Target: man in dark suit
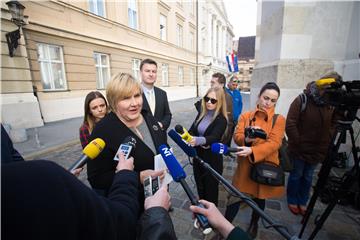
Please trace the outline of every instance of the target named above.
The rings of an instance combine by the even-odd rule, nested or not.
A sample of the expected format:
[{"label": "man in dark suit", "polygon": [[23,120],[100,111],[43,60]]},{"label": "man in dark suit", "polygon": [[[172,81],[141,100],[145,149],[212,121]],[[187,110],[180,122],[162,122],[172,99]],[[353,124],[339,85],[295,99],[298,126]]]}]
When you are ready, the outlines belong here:
[{"label": "man in dark suit", "polygon": [[157,64],[154,60],[150,59],[146,59],[141,62],[140,67],[141,77],[142,81],[143,97],[143,109],[145,109],[152,113],[155,118],[158,122],[162,130],[166,131],[171,123],[171,119],[172,115],[170,111],[168,100],[166,92],[159,88],[154,86],[157,78]]}]

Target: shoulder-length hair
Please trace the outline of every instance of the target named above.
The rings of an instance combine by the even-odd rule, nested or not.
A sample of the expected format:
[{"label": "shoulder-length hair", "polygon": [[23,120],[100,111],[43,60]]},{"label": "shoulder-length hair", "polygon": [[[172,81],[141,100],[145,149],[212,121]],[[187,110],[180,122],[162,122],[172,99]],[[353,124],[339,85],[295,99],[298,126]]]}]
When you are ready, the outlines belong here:
[{"label": "shoulder-length hair", "polygon": [[84,118],[83,123],[89,126],[89,132],[91,133],[95,125],[95,117],[91,114],[90,107],[90,102],[97,98],[101,98],[104,100],[106,107],[106,113],[108,110],[108,104],[104,96],[98,91],[90,91],[85,98],[84,107]]},{"label": "shoulder-length hair", "polygon": [[222,114],[228,121],[226,102],[225,93],[223,88],[215,87],[213,87],[209,89],[208,90],[204,96],[201,101],[201,111],[196,123],[198,124],[201,120],[208,112],[207,108],[206,107],[206,103],[204,99],[204,97],[208,95],[209,93],[214,92],[216,96],[217,100],[217,104],[214,115],[213,116],[212,121],[219,115],[217,114]]},{"label": "shoulder-length hair", "polygon": [[127,73],[118,73],[114,75],[113,75],[111,79],[108,83],[106,89],[106,96],[108,100],[110,109],[112,112],[116,112],[116,106],[119,101],[132,96],[135,92],[139,91],[141,95],[142,93],[142,89],[140,83],[131,75]]}]

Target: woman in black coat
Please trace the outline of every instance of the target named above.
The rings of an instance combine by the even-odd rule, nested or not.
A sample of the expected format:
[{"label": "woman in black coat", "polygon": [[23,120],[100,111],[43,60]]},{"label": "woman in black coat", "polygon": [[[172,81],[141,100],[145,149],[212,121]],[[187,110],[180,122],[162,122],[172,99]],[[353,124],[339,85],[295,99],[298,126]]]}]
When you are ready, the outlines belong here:
[{"label": "woman in black coat", "polygon": [[[194,136],[189,143],[196,148],[198,156],[206,162],[219,173],[222,174],[223,168],[223,160],[222,155],[217,155],[211,152],[210,147],[212,143],[220,142],[221,138],[225,131],[227,126],[227,115],[225,95],[223,89],[215,87],[208,90],[203,99],[195,104],[198,111],[198,114],[189,131],[192,136]],[[198,192],[200,198],[215,203],[217,206],[218,200],[218,181],[212,177],[210,173],[204,169],[194,160],[193,169]]]},{"label": "woman in black coat", "polygon": [[[130,155],[134,158],[134,171],[139,173],[141,184],[147,176],[155,176],[159,175],[164,171],[154,171],[154,156],[159,153],[159,146],[166,143],[166,134],[161,129],[154,117],[147,111],[142,109],[143,100],[142,97],[142,90],[139,82],[130,75],[122,73],[114,75],[112,79],[107,85],[106,94],[111,112],[104,117],[95,127],[90,139],[101,138],[105,141],[106,145],[104,149],[98,157],[88,162],[88,179],[90,184],[95,191],[101,195],[106,196],[113,180],[115,173],[115,167],[117,163],[114,159],[120,145],[126,142],[126,138],[130,137],[136,140],[135,148],[133,148]],[[144,199],[142,184],[139,190],[140,207],[143,207]]]}]

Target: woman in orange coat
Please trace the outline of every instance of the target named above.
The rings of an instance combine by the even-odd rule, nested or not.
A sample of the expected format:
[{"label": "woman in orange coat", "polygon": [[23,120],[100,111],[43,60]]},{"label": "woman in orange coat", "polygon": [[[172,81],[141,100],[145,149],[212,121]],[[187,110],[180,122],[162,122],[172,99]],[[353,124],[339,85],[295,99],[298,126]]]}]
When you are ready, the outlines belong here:
[{"label": "woman in orange coat", "polygon": [[[238,158],[238,165],[233,178],[233,185],[240,191],[250,195],[263,211],[265,208],[265,199],[270,198],[283,197],[284,191],[284,186],[272,186],[260,184],[254,181],[250,177],[250,170],[252,165],[265,160],[279,165],[278,150],[280,148],[285,129],[285,118],[281,115],[279,115],[273,127],[273,118],[275,114],[275,106],[280,94],[280,90],[276,83],[270,82],[264,85],[261,89],[258,98],[257,106],[255,110],[242,114],[238,122],[234,135],[234,142],[238,145],[240,150],[237,154]],[[245,137],[245,128],[250,127],[255,128],[260,128],[265,131],[267,135],[267,139]],[[255,238],[257,234],[259,215],[253,211],[251,219],[250,225],[247,231],[250,236]],[[240,201],[227,206],[225,216],[230,222],[235,218],[240,206]]]}]

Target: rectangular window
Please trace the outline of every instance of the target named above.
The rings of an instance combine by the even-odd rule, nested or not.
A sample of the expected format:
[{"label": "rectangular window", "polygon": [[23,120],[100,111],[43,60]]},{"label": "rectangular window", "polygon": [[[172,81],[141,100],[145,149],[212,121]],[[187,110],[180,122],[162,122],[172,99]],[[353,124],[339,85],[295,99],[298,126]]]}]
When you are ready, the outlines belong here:
[{"label": "rectangular window", "polygon": [[194,33],[192,32],[190,32],[189,39],[190,43],[189,44],[189,48],[192,52],[194,49]]},{"label": "rectangular window", "polygon": [[167,20],[166,16],[165,16],[161,14],[160,15],[160,39],[166,41],[167,39]]},{"label": "rectangular window", "polygon": [[94,53],[94,60],[96,69],[96,73],[97,89],[103,89],[106,87],[107,83],[110,79],[110,72],[109,55],[100,53]]},{"label": "rectangular window", "polygon": [[179,66],[178,69],[178,84],[179,86],[183,86],[184,84],[184,77],[183,79],[184,74],[184,70],[182,66]]},{"label": "rectangular window", "polygon": [[138,18],[137,1],[135,0],[129,0],[128,3],[128,11],[129,27],[133,28],[134,29],[138,29],[137,18]]},{"label": "rectangular window", "polygon": [[169,66],[168,64],[162,64],[162,86],[168,86],[169,84],[168,80],[169,74],[168,70]]},{"label": "rectangular window", "polygon": [[190,85],[195,85],[195,72],[194,68],[190,68],[190,74],[189,72],[190,76]]},{"label": "rectangular window", "polygon": [[67,85],[65,75],[65,71],[64,64],[62,47],[54,45],[44,44],[37,44],[38,55],[38,59],[40,66],[41,75],[43,88],[45,90],[67,90]]},{"label": "rectangular window", "polygon": [[249,70],[249,74],[252,74],[253,71],[253,67],[250,67]]},{"label": "rectangular window", "polygon": [[132,62],[132,69],[133,75],[135,78],[136,79],[139,81],[140,81],[140,67],[141,59],[133,59]]},{"label": "rectangular window", "polygon": [[103,0],[89,0],[89,2],[90,12],[91,12],[99,16],[106,17],[105,8],[105,4]]},{"label": "rectangular window", "polygon": [[177,32],[176,30],[177,36],[177,46],[182,47],[183,47],[183,27],[179,24],[177,24],[177,30],[176,28]]}]

